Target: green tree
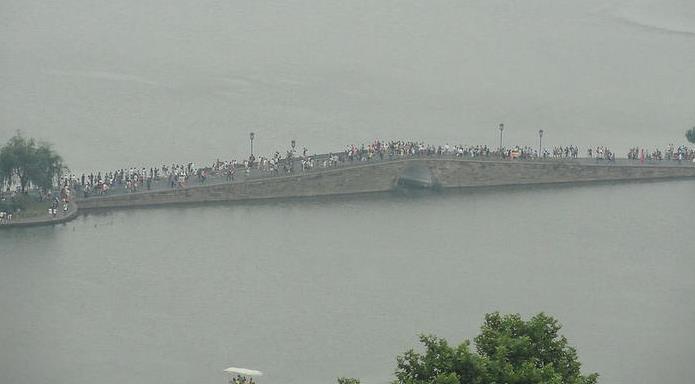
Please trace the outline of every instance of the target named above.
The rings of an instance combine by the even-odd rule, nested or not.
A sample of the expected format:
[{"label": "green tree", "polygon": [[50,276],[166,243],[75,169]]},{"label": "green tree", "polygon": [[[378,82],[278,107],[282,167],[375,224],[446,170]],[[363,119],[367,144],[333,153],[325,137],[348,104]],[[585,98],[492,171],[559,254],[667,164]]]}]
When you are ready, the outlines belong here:
[{"label": "green tree", "polygon": [[686,132],[686,137],[689,142],[694,143],[695,143],[695,127],[694,127],[687,131]]},{"label": "green tree", "polygon": [[56,181],[66,169],[61,157],[55,153],[49,144],[43,143],[38,143],[32,138],[27,139],[18,132],[15,136],[10,139],[0,150],[0,180],[3,186],[10,183],[14,180],[18,181],[22,192],[26,192],[27,187],[32,184],[45,191],[53,187]]},{"label": "green tree", "polygon": [[470,351],[470,342],[466,341],[455,347],[449,346],[446,340],[429,335],[419,337],[426,350],[423,354],[410,350],[397,357],[396,384],[491,384],[495,383],[524,384],[546,383],[551,384],[595,384],[599,378],[597,374],[582,376],[576,350],[568,345],[566,338],[558,333],[561,327],[557,320],[542,313],[535,316],[528,321],[524,321],[518,314],[502,315],[496,312],[486,315],[480,334],[475,338],[476,352]]},{"label": "green tree", "polygon": [[337,383],[340,384],[360,384],[360,380],[355,378],[345,377],[340,377],[337,379]]}]

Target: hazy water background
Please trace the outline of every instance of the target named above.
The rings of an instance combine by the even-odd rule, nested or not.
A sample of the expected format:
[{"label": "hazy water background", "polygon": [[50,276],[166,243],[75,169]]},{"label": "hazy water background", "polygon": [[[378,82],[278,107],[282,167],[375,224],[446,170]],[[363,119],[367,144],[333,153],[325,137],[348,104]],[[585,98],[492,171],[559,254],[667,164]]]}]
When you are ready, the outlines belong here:
[{"label": "hazy water background", "polygon": [[[689,358],[695,351],[693,181],[662,183],[493,191],[418,198],[389,197],[121,211],[83,217],[65,226],[0,232],[0,382],[141,383],[224,383],[220,370],[233,364],[266,370],[265,383],[327,383],[339,375],[358,375],[368,384],[390,380],[395,355],[416,344],[417,332],[432,332],[457,340],[474,336],[486,311],[548,312],[560,318],[588,370],[601,372],[604,383],[684,383],[695,375]],[[164,162],[239,157],[247,152],[247,131],[256,130],[258,153],[285,148],[292,138],[318,152],[378,138],[414,138],[431,142],[496,143],[498,121],[506,122],[506,142],[534,144],[538,128],[546,129],[546,144],[609,145],[620,152],[632,145],[661,145],[682,141],[683,131],[695,121],[695,6],[690,1],[621,1],[337,2],[99,2],[70,0],[58,2],[0,1],[0,142],[19,129],[52,142],[74,169],[150,166]]]},{"label": "hazy water background", "polygon": [[365,142],[378,138],[411,138],[436,143],[497,143],[497,123],[505,122],[507,143],[536,144],[538,128],[544,128],[546,144],[609,145],[622,155],[630,145],[664,145],[684,142],[683,133],[695,121],[695,3],[687,0],[577,1],[566,0],[405,2],[401,1],[275,1],[271,2],[135,0],[113,2],[78,0],[26,2],[2,0],[0,10],[0,141],[18,129],[53,142],[75,170],[154,165],[176,161],[210,162],[216,158],[240,158],[248,153],[248,131],[257,132],[256,149],[260,154],[287,148],[291,138],[312,151],[342,149],[344,144]]},{"label": "hazy water background", "polygon": [[396,355],[417,344],[416,333],[432,332],[459,342],[476,334],[486,312],[498,310],[525,314],[546,311],[561,319],[571,343],[577,346],[586,370],[601,372],[603,383],[686,383],[695,373],[691,360],[695,343],[695,272],[692,199],[695,181],[661,183],[505,190],[411,198],[382,196],[371,198],[133,210],[90,215],[63,226],[0,232],[0,371],[6,383],[60,382],[65,383],[224,383],[222,369],[234,364],[264,370],[263,383],[332,383],[338,375],[360,376],[365,383],[384,383],[391,379]]}]

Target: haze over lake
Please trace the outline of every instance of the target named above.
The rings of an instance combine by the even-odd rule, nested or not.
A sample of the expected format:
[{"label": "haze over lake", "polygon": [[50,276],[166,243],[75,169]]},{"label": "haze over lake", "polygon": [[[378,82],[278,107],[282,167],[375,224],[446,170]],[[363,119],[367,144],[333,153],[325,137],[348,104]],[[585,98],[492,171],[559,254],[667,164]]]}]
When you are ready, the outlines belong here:
[{"label": "haze over lake", "polygon": [[[548,313],[558,317],[588,372],[599,371],[602,383],[685,383],[695,376],[691,358],[695,352],[695,233],[693,229],[695,180],[661,183],[607,184],[577,188],[520,188],[410,197],[382,195],[364,199],[327,199],[242,205],[228,204],[106,212],[84,216],[64,226],[0,231],[0,383],[224,383],[223,369],[234,364],[266,372],[259,383],[314,384],[335,382],[335,376],[357,376],[366,384],[391,381],[396,355],[416,345],[418,332],[431,332],[457,342],[475,335],[486,311]],[[399,137],[434,143],[497,145],[497,123],[505,122],[505,143],[537,145],[537,129],[545,129],[545,145],[609,146],[621,156],[629,147],[683,144],[683,132],[695,124],[695,3],[683,0],[649,1],[487,1],[381,2],[91,1],[32,2],[0,0],[0,144],[19,130],[52,143],[73,170],[101,171],[195,161],[197,165],[247,156],[249,131],[256,131],[255,152],[266,154],[287,149],[292,138],[312,152],[340,150],[346,145]]]},{"label": "haze over lake", "polygon": [[255,145],[259,154],[286,149],[291,138],[312,151],[337,150],[348,144],[395,137],[437,143],[496,144],[498,122],[505,122],[507,143],[536,144],[537,130],[543,127],[547,144],[609,145],[621,154],[631,145],[654,146],[684,141],[683,133],[695,119],[695,66],[695,5],[688,0],[582,1],[538,1],[376,2],[296,1],[292,2],[184,1],[135,1],[101,2],[68,0],[59,2],[2,1],[0,11],[0,140],[4,141],[17,129],[53,142],[72,167],[79,170],[152,165],[182,161],[210,162],[218,157],[241,158],[248,150],[248,131],[257,132]]}]

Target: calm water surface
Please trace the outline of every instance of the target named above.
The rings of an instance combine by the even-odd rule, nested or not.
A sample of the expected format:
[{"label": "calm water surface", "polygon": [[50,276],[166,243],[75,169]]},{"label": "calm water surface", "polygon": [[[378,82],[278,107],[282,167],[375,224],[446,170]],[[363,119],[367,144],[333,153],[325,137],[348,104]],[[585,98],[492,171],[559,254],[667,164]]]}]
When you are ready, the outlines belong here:
[{"label": "calm water surface", "polygon": [[265,370],[264,383],[328,383],[340,375],[360,376],[366,383],[384,383],[392,378],[396,355],[415,345],[418,332],[432,332],[457,342],[475,335],[485,312],[497,310],[526,314],[545,310],[561,319],[565,333],[577,348],[586,370],[601,372],[603,383],[687,383],[695,374],[690,358],[695,352],[695,283],[693,181],[646,184],[608,185],[574,188],[518,189],[417,197],[383,196],[365,199],[282,202],[260,205],[213,205],[182,208],[117,211],[86,216],[64,226],[0,232],[0,369],[5,383],[65,382],[76,383],[224,383],[221,370],[232,364]]}]

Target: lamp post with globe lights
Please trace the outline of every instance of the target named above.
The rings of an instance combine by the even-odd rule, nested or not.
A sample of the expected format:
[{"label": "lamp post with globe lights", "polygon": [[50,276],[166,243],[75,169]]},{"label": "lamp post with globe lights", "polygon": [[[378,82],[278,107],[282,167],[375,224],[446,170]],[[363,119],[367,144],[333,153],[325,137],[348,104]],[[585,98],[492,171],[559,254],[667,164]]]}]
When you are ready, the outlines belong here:
[{"label": "lamp post with globe lights", "polygon": [[503,138],[504,124],[502,123],[500,123],[498,127],[498,128],[500,132],[500,141],[499,148],[500,154],[502,154],[503,142]]},{"label": "lamp post with globe lights", "polygon": [[255,133],[254,132],[250,132],[249,134],[250,142],[250,155],[253,156],[253,142],[255,137]]}]

